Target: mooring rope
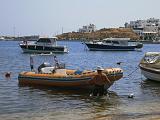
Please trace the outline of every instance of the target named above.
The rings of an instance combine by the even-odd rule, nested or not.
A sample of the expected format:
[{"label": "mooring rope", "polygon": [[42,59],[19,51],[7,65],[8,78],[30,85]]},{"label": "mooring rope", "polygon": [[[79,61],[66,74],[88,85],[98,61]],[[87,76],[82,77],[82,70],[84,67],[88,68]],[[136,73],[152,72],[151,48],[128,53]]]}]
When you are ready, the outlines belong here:
[{"label": "mooring rope", "polygon": [[124,78],[128,78],[139,69],[138,65],[135,70],[134,70],[126,76],[122,77]]}]

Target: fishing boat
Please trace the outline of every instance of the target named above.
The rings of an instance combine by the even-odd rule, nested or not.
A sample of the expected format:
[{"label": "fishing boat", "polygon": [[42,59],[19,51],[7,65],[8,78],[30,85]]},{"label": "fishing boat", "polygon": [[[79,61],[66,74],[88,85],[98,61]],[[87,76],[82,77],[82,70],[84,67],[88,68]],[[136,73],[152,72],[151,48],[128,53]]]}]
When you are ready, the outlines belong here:
[{"label": "fishing boat", "polygon": [[140,62],[139,66],[142,74],[148,79],[156,81],[159,81],[160,83],[160,52],[147,52]]},{"label": "fishing boat", "polygon": [[22,49],[24,53],[67,53],[68,51],[67,47],[65,46],[63,46],[57,45],[57,37],[48,38],[44,37],[40,37],[37,41],[25,41],[25,40],[21,43],[19,44]]},{"label": "fishing boat", "polygon": [[[38,71],[33,70],[33,57],[30,57],[30,59],[31,71],[22,72],[19,74],[18,79],[20,85],[29,85],[47,86],[63,88],[84,88],[91,89],[93,88],[93,84],[92,86],[89,81],[96,75],[97,75],[97,71],[93,70],[81,70],[67,69],[65,68],[65,64],[59,63],[55,55],[54,58],[55,64],[56,65],[52,66],[50,64],[45,62],[38,67]],[[110,81],[113,83],[123,77],[123,70],[119,68],[107,68],[103,70],[103,73],[107,75]],[[106,89],[110,87],[109,85],[106,85]]]},{"label": "fishing boat", "polygon": [[86,45],[90,51],[132,51],[141,49],[143,46],[143,44],[138,42],[130,42],[130,38],[108,38],[104,39],[100,41],[101,40],[96,40],[88,42],[85,42]]}]

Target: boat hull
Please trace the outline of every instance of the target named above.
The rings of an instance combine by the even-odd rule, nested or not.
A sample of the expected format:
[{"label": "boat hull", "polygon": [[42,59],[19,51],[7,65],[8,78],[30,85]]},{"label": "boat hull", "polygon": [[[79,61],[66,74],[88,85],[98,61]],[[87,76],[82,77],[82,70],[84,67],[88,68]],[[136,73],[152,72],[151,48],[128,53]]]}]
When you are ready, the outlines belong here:
[{"label": "boat hull", "polygon": [[160,68],[159,70],[154,68],[150,68],[144,65],[142,65],[140,64],[139,66],[141,70],[141,72],[146,78],[151,80],[158,81],[160,82]]},{"label": "boat hull", "polygon": [[134,51],[134,50],[142,48],[143,44],[142,46],[138,45],[140,46],[113,46],[111,45],[97,44],[85,43],[89,50],[92,51]]},{"label": "boat hull", "polygon": [[68,51],[66,47],[62,46],[52,46],[48,47],[50,46],[46,47],[48,46],[43,46],[29,45],[20,44],[20,46],[22,49],[24,53],[67,53]]},{"label": "boat hull", "polygon": [[[45,74],[37,74],[30,72],[21,72],[18,77],[19,83],[20,85],[24,85],[39,86],[46,86],[55,87],[72,88],[70,89],[75,88],[92,89],[93,87],[93,85],[90,85],[88,81],[92,79],[96,74],[96,72],[91,73],[83,75],[75,75],[63,76],[59,75]],[[123,72],[113,72],[111,71],[108,75],[107,73],[108,78],[113,82],[118,80],[123,77]],[[106,85],[108,89],[111,86]]]}]

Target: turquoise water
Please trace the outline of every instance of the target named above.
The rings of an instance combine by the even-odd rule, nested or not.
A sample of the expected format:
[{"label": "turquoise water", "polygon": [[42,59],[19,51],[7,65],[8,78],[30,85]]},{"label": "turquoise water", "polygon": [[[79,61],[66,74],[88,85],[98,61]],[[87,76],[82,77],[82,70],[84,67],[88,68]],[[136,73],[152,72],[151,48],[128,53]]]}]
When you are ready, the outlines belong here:
[{"label": "turquoise water", "polygon": [[[22,87],[18,86],[18,82],[17,78],[19,72],[24,71],[30,70],[29,61],[29,54],[23,54],[21,50],[18,45],[18,42],[8,41],[1,41],[0,44],[0,111],[0,118],[4,120],[54,120],[52,119],[59,120],[83,120],[90,120],[94,119],[99,120],[126,120],[135,119],[141,120],[160,119],[160,83],[150,81],[145,79],[141,74],[139,70],[140,69],[136,70],[140,60],[143,56],[145,52],[152,51],[160,51],[160,45],[144,45],[144,48],[140,51],[121,52],[111,51],[113,52],[108,51],[104,52],[100,51],[87,51],[84,45],[79,42],[67,42],[62,41],[58,43],[69,46],[69,54],[57,54],[57,58],[62,62],[66,63],[67,68],[82,69],[95,69],[99,65],[105,67],[119,67],[123,69],[126,77],[116,82],[109,90],[109,95],[100,98],[94,97],[90,97],[88,93],[83,92],[79,91],[59,90],[52,88]],[[53,56],[44,55],[46,56],[34,56],[35,69],[39,64],[45,61],[52,63],[53,61]],[[9,79],[5,78],[4,75],[7,72],[11,72],[11,78]],[[134,94],[134,98],[132,99],[127,96],[132,93]],[[117,65],[116,62],[124,62],[120,65]],[[129,74],[133,72],[130,76]]]}]

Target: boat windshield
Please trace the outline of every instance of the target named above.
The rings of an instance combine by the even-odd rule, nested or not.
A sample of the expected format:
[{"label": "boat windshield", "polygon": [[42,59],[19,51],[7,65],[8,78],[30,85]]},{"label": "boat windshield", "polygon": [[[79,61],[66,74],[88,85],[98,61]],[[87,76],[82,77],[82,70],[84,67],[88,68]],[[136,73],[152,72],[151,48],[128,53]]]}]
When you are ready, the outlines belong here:
[{"label": "boat windshield", "polygon": [[127,46],[128,44],[128,40],[125,40],[121,39],[120,40],[112,39],[114,40],[110,39],[112,40],[108,39],[104,39],[104,43],[109,44],[120,45]]},{"label": "boat windshield", "polygon": [[160,53],[156,53],[158,52],[154,53],[149,52],[145,54],[144,58],[143,58],[145,62],[150,63],[154,63],[160,60]]},{"label": "boat windshield", "polygon": [[106,39],[105,43],[113,43],[111,41],[107,40]]},{"label": "boat windshield", "polygon": [[120,43],[118,44],[124,45],[128,45],[128,41],[126,40],[122,40],[118,42]]},{"label": "boat windshield", "polygon": [[40,38],[37,42],[47,43],[51,43],[51,40],[48,38]]}]

